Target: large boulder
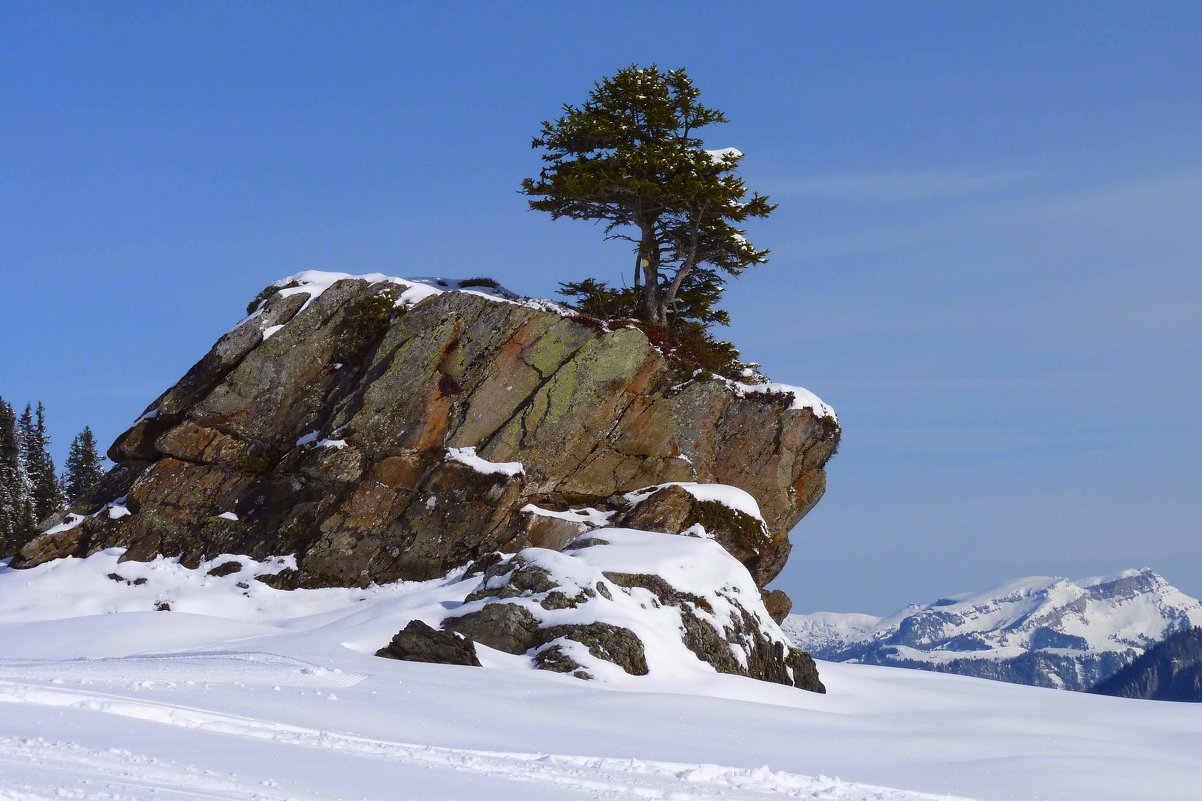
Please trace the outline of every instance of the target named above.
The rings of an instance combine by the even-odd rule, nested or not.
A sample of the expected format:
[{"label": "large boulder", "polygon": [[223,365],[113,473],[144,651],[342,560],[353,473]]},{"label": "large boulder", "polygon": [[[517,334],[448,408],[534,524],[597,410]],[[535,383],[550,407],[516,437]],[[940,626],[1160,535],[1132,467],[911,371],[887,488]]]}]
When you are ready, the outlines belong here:
[{"label": "large boulder", "polygon": [[840,429],[832,411],[802,389],[747,386],[684,369],[634,325],[604,325],[552,304],[521,299],[489,285],[304,273],[264,290],[244,319],[177,383],[151,405],[108,452],[118,466],[92,494],[20,553],[15,567],[122,546],[127,560],[180,555],[186,565],[219,553],[297,556],[297,569],[279,578],[282,586],[343,586],[437,577],[487,553],[537,546],[559,548],[599,522],[591,511],[573,518],[568,510],[589,507],[602,516],[625,507],[624,493],[670,482],[722,483],[742,488],[758,505],[764,528],[753,532],[737,520],[723,528],[701,507],[682,511],[679,522],[700,521],[752,571],[761,588],[779,572],[789,551],[788,533],[822,496],[825,465],[837,447]]},{"label": "large boulder", "polygon": [[393,637],[389,644],[377,652],[377,656],[407,661],[470,666],[481,666],[473,641],[455,633],[437,630],[418,620],[413,620],[402,630]]}]

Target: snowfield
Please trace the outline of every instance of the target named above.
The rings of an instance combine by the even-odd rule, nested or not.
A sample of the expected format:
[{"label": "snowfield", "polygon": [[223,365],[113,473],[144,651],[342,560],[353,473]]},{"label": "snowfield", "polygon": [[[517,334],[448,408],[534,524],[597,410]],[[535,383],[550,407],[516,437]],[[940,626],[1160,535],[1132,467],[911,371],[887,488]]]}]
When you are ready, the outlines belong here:
[{"label": "snowfield", "polygon": [[915,801],[935,799],[1195,800],[1202,775],[1202,707],[1075,694],[904,669],[820,663],[827,696],[717,673],[661,673],[605,684],[530,669],[529,660],[478,647],[485,668],[407,663],[373,656],[407,621],[463,597],[462,581],[444,580],[355,589],[278,592],[253,578],[287,568],[287,559],[258,563],[238,556],[239,571],[215,578],[204,571],[235,557],[224,557],[191,571],[170,560],[118,563],[118,550],[83,559],[66,559],[25,571],[0,570],[0,799],[371,799],[726,799],[730,801],[796,798],[842,801]]}]

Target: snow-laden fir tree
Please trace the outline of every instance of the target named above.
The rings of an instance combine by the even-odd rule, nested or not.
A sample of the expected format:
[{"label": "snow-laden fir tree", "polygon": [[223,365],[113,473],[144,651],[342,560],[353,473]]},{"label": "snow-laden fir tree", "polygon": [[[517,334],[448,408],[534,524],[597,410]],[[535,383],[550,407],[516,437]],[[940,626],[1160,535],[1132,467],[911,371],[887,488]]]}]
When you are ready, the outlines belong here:
[{"label": "snow-laden fir tree", "polygon": [[95,486],[105,473],[102,463],[103,458],[98,451],[93,433],[88,425],[73,439],[65,463],[65,470],[62,481],[63,490],[69,502],[74,503]]},{"label": "snow-laden fir tree", "polygon": [[[39,521],[61,510],[64,505],[64,500],[55,467],[49,451],[50,437],[46,427],[44,404],[38,401],[32,425],[22,431],[25,441],[25,469],[28,476],[34,518]],[[28,405],[22,419],[22,425],[26,425],[29,413]]]},{"label": "snow-laden fir tree", "polygon": [[49,450],[50,438],[46,428],[44,405],[40,401],[35,410],[28,404],[15,424],[17,452],[15,485],[16,489],[16,519],[9,549],[15,552],[36,535],[38,522],[60,511],[64,505],[63,495]]},{"label": "snow-laden fir tree", "polygon": [[31,449],[36,449],[36,428],[32,413],[32,408],[28,403],[16,422],[18,453],[16,482],[18,502],[16,532],[14,536],[14,549],[19,550],[31,537],[38,521],[37,512],[33,497],[33,484],[30,472],[30,461]]},{"label": "snow-laden fir tree", "polygon": [[700,92],[683,69],[668,71],[632,65],[594,85],[587,101],[580,106],[564,105],[561,118],[544,122],[532,146],[542,149],[545,165],[537,178],[523,180],[522,189],[532,209],[549,212],[554,219],[563,217],[604,222],[606,238],[624,239],[634,244],[633,288],[617,291],[596,280],[564,284],[565,293],[580,300],[584,309],[611,311],[605,316],[632,316],[666,329],[671,338],[681,334],[680,322],[691,321],[703,329],[712,322],[726,323],[715,304],[723,286],[719,272],[737,276],[751,265],[764,262],[768,252],[751,246],[739,225],[750,218],[768,216],[775,207],[757,193],[748,198],[744,181],[735,173],[743,154],[733,148],[706,150],[696,132],[709,125],[728,121],[722,112],[699,103]]},{"label": "snow-laden fir tree", "polygon": [[22,510],[26,500],[22,491],[19,444],[15,413],[12,407],[0,396],[0,559],[13,554],[23,522]]}]

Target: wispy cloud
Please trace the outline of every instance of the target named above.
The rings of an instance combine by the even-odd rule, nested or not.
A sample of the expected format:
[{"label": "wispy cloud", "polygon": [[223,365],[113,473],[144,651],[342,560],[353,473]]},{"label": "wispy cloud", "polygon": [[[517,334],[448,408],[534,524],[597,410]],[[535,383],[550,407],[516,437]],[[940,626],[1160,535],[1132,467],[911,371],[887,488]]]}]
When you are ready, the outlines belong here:
[{"label": "wispy cloud", "polygon": [[995,191],[1016,185],[1032,178],[1037,173],[1029,170],[990,170],[957,169],[885,172],[866,172],[845,174],[804,176],[767,182],[772,194],[781,197],[885,203],[925,199],[948,199]]},{"label": "wispy cloud", "polygon": [[[1141,259],[1182,257],[1185,252],[1197,253],[1197,218],[1202,206],[1202,170],[1193,167],[1171,176],[1156,175],[1122,184],[1053,194],[1041,187],[1024,187],[1020,195],[991,196],[984,188],[970,200],[967,192],[957,200],[950,194],[937,210],[909,210],[872,215],[862,224],[844,224],[818,235],[798,240],[798,249],[810,260],[926,247],[938,242],[961,241],[1007,229],[1026,242],[1041,238],[1046,247],[1061,249],[1060,258],[1071,258],[1089,249],[1093,258],[1130,260],[1133,255],[1122,248],[1138,247]],[[777,255],[786,251],[787,243],[776,245]],[[1002,187],[1000,172],[993,187]],[[834,201],[838,196],[831,193],[826,199]],[[987,186],[983,177],[979,186]]]}]

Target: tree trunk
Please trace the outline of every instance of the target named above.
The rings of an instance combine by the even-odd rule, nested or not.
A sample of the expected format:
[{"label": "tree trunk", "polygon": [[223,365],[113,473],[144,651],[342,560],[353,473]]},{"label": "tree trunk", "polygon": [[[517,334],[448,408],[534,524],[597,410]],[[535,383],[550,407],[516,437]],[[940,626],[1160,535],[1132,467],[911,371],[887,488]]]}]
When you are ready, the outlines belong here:
[{"label": "tree trunk", "polygon": [[642,269],[643,284],[639,289],[637,316],[642,321],[659,325],[660,298],[659,275],[659,251],[653,223],[643,227],[639,250],[639,256]]},{"label": "tree trunk", "polygon": [[687,277],[696,266],[699,256],[699,246],[702,212],[698,212],[694,216],[689,228],[689,245],[688,254],[684,262],[678,269],[673,279],[663,294],[659,306],[660,326],[669,327],[669,313],[675,302],[680,289]]},{"label": "tree trunk", "polygon": [[696,261],[688,260],[678,270],[671,283],[662,295],[659,305],[660,326],[669,327],[669,313],[674,304],[680,288],[684,280],[694,267]]}]

